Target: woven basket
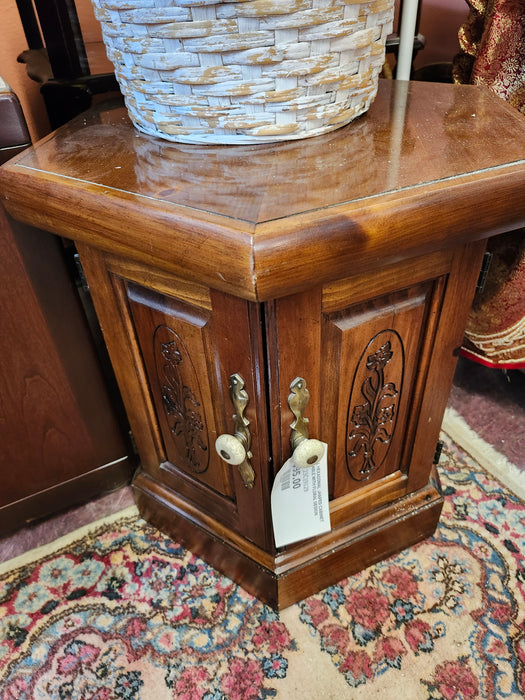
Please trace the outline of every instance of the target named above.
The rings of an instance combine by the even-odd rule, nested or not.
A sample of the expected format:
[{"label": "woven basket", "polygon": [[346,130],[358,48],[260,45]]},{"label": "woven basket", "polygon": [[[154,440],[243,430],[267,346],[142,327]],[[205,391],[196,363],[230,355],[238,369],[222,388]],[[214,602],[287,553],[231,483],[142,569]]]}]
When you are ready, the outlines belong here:
[{"label": "woven basket", "polygon": [[393,17],[393,0],[229,0],[93,0],[97,17],[101,23],[108,56],[112,62],[131,118],[136,127],[149,134],[173,141],[192,143],[251,143],[297,139],[318,135],[339,128],[367,110],[376,94],[379,74],[384,61],[386,37],[391,30]]}]

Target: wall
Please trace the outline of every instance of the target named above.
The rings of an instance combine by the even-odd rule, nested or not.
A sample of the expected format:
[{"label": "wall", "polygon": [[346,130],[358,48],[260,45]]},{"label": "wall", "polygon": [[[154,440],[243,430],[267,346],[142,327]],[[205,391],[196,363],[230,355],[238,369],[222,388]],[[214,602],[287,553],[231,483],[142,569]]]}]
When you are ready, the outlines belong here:
[{"label": "wall", "polygon": [[459,50],[458,29],[464,22],[468,14],[468,7],[465,0],[425,0],[421,3],[420,32],[426,37],[426,47],[419,55],[415,63],[416,67],[442,62],[449,62]]},{"label": "wall", "polygon": [[[27,46],[22,27],[14,0],[0,0],[0,10],[2,18],[0,29],[0,74],[16,92],[22,104],[32,138],[36,140],[48,133],[49,127],[38,85],[27,77],[25,66],[17,63],[16,58]],[[420,31],[426,38],[427,42],[425,49],[418,55],[415,65],[417,67],[435,62],[450,61],[458,50],[457,30],[466,17],[468,9],[465,0],[422,0]],[[103,48],[99,43],[101,39],[100,28],[93,15],[90,0],[77,0],[78,13],[87,47],[92,72],[103,72],[111,69]]]},{"label": "wall", "polygon": [[18,13],[16,3],[12,0],[0,0],[0,12],[2,19],[0,27],[0,74],[15,92],[20,100],[26,119],[32,139],[35,140],[49,132],[49,124],[42,99],[40,95],[38,84],[28,78],[25,66],[17,62],[17,56],[28,47]]}]

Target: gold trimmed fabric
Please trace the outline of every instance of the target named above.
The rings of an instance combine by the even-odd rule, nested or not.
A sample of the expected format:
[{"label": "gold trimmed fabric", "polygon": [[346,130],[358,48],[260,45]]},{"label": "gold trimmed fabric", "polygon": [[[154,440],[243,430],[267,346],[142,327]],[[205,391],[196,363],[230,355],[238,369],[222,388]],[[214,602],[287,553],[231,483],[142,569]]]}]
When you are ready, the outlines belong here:
[{"label": "gold trimmed fabric", "polygon": [[458,35],[461,51],[456,58],[453,72],[455,82],[484,85],[525,114],[525,0],[467,0],[470,10],[467,20],[460,29]]},{"label": "gold trimmed fabric", "polygon": [[[486,366],[507,369],[525,369],[525,229],[503,236],[498,236],[488,243],[493,256],[493,261],[488,277],[485,291],[477,296],[469,319],[462,350],[463,355]],[[466,0],[470,9],[467,21],[460,29],[458,35],[461,51],[454,60],[453,73],[455,83],[469,83],[484,86],[525,114],[525,0]]]},{"label": "gold trimmed fabric", "polygon": [[489,242],[488,248],[493,256],[485,289],[476,295],[467,324],[462,350],[463,355],[484,365],[504,369],[525,369],[525,229],[494,237]]}]

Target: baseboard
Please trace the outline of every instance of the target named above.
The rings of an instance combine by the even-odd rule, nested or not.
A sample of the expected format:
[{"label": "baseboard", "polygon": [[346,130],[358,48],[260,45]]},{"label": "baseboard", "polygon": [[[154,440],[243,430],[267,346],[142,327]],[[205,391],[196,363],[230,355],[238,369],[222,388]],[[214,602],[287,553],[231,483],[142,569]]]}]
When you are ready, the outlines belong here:
[{"label": "baseboard", "polygon": [[66,509],[83,503],[130,483],[133,475],[133,466],[128,456],[124,456],[109,463],[96,468],[81,475],[38,492],[0,508],[0,535],[3,536],[33,522],[57,513]]}]

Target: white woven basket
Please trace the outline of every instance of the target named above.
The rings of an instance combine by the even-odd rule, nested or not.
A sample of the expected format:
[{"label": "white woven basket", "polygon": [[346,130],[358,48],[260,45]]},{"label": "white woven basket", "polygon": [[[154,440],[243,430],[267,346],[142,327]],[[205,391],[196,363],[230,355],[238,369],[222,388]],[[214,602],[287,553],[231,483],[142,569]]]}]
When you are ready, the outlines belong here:
[{"label": "white woven basket", "polygon": [[379,74],[384,61],[386,38],[392,27],[394,0],[189,0],[93,0],[97,17],[101,23],[108,56],[112,62],[131,118],[136,127],[149,134],[173,141],[191,143],[251,143],[297,139],[318,135],[339,128],[367,110],[376,94]]}]

